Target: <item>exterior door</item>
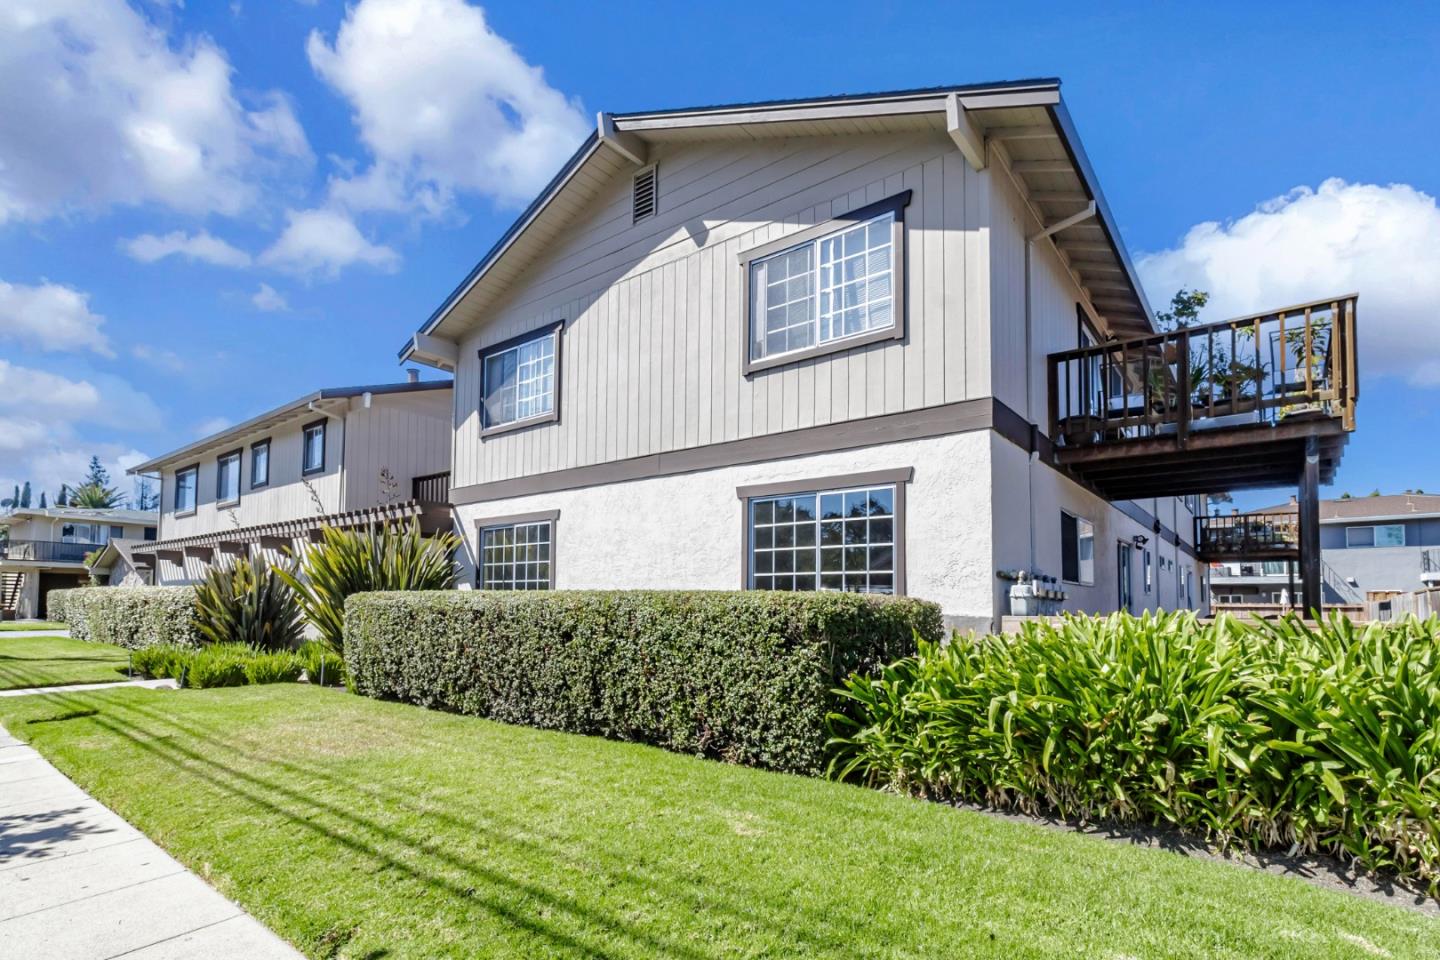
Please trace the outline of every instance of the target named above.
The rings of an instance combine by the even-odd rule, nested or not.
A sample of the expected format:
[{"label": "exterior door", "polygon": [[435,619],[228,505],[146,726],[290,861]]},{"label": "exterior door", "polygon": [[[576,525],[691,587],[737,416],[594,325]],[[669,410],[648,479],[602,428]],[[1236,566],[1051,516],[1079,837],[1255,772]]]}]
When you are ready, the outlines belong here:
[{"label": "exterior door", "polygon": [[1134,548],[1131,544],[1121,541],[1118,545],[1117,570],[1118,594],[1118,609],[1124,611],[1133,613],[1133,554]]}]

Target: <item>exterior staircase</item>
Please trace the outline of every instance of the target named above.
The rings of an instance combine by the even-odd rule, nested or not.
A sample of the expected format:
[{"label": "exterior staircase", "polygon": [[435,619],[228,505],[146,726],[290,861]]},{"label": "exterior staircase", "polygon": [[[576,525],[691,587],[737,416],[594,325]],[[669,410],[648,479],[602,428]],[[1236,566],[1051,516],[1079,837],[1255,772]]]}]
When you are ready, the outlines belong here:
[{"label": "exterior staircase", "polygon": [[11,571],[0,573],[0,620],[7,616],[14,617],[26,574],[22,572]]}]

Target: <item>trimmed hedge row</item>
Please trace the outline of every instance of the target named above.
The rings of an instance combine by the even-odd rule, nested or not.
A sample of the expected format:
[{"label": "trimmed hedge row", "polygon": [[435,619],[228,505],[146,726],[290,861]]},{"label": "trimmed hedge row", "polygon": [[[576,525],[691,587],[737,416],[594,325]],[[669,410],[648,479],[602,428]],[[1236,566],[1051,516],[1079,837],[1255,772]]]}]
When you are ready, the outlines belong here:
[{"label": "trimmed hedge row", "polygon": [[824,768],[827,714],[834,706],[834,688],[852,672],[869,670],[914,652],[916,637],[937,642],[944,632],[939,607],[924,601],[831,593],[636,591],[567,591],[505,594],[445,591],[355,594],[345,609],[345,657],[356,692],[493,718],[499,721],[639,742],[753,766],[812,774]]},{"label": "trimmed hedge row", "polygon": [[196,596],[194,587],[89,587],[50,591],[46,600],[50,618],[66,623],[73,638],[113,644],[133,649],[159,644],[198,647],[203,642],[195,620]]}]

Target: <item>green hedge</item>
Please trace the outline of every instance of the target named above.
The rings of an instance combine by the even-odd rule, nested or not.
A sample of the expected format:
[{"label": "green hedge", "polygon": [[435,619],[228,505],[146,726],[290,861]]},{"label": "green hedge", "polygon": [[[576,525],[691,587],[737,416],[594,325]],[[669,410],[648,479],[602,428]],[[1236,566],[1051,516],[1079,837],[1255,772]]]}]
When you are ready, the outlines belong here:
[{"label": "green hedge", "polygon": [[68,624],[72,638],[114,644],[133,649],[162,644],[196,647],[203,642],[195,621],[195,589],[188,586],[168,587],[92,587],[50,591],[46,599],[50,617]]},{"label": "green hedge", "polygon": [[345,657],[356,692],[489,717],[506,722],[647,743],[738,763],[811,774],[823,768],[826,715],[834,704],[833,688],[852,671],[869,669],[914,651],[916,636],[938,640],[943,630],[939,607],[923,601],[832,593],[589,591],[494,593],[449,591],[356,594],[345,608]]},{"label": "green hedge", "polygon": [[1316,629],[1299,621],[1243,622],[1227,616],[1207,625],[1187,613],[1156,617],[1069,618],[1057,626],[1029,622],[1018,636],[955,639],[945,646],[922,645],[918,655],[895,663],[880,674],[848,680],[846,708],[833,717],[833,775],[939,799],[959,799],[1076,819],[1166,824],[1246,847],[1318,850],[1440,885],[1440,619],[1357,625],[1338,618]]}]

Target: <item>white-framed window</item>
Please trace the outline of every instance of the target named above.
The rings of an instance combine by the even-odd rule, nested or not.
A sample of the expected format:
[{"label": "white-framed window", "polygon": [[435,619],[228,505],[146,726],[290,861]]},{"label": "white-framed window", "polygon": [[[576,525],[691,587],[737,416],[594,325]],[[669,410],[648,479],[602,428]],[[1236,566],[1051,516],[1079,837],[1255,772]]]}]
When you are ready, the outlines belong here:
[{"label": "white-framed window", "polygon": [[1063,581],[1087,586],[1094,585],[1094,553],[1095,535],[1093,522],[1061,510],[1061,564]]},{"label": "white-framed window", "polygon": [[558,378],[559,338],[561,324],[554,325],[481,351],[481,400],[482,430],[496,430],[555,420],[558,409],[556,391]]},{"label": "white-framed window", "polygon": [[270,441],[268,438],[251,445],[251,460],[250,483],[252,489],[260,488],[268,485],[270,476],[269,460],[270,448]]},{"label": "white-framed window", "polygon": [[173,507],[175,512],[180,513],[190,512],[196,509],[196,497],[198,482],[198,465],[175,471],[175,489],[173,499]]},{"label": "white-framed window", "polygon": [[898,572],[901,568],[897,487],[891,484],[752,497],[748,502],[748,587],[761,590],[825,590],[893,594],[903,589]]},{"label": "white-framed window", "polygon": [[480,588],[490,590],[543,590],[554,589],[554,521],[545,519],[481,526],[480,531],[480,557],[478,576]]},{"label": "white-framed window", "polygon": [[221,504],[237,502],[240,497],[241,450],[236,450],[217,457],[216,488],[216,501]]},{"label": "white-framed window", "polygon": [[1347,527],[1345,532],[1347,548],[1377,547],[1402,547],[1406,545],[1404,524],[1385,524],[1370,526],[1355,526]]},{"label": "white-framed window", "polygon": [[746,375],[766,368],[904,335],[904,210],[911,196],[908,191],[743,252],[740,256],[745,285],[746,340],[743,358]]},{"label": "white-framed window", "polygon": [[321,420],[304,426],[302,436],[302,475],[320,472],[325,469],[326,447],[326,420]]},{"label": "white-framed window", "polygon": [[896,322],[893,296],[896,284],[893,236],[896,217],[892,211],[750,263],[752,361],[800,351],[878,330],[893,328]]}]

